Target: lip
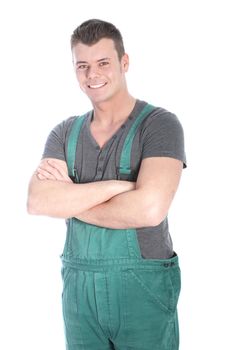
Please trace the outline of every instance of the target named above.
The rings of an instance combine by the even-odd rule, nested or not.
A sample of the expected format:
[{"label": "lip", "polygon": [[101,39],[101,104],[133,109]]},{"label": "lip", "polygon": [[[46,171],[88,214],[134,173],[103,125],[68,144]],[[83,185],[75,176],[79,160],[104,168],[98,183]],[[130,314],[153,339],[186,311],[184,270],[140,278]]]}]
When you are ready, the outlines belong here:
[{"label": "lip", "polygon": [[101,83],[97,84],[87,84],[88,88],[91,89],[96,90],[101,88],[105,86],[107,83]]}]

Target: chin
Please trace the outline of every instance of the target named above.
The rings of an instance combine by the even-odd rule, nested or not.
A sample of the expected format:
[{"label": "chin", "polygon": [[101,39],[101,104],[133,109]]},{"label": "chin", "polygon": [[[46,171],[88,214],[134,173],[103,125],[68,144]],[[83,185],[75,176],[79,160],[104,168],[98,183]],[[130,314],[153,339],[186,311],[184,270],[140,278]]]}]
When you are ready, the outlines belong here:
[{"label": "chin", "polygon": [[98,97],[88,96],[91,101],[93,104],[97,104],[109,102],[112,96],[100,96]]}]

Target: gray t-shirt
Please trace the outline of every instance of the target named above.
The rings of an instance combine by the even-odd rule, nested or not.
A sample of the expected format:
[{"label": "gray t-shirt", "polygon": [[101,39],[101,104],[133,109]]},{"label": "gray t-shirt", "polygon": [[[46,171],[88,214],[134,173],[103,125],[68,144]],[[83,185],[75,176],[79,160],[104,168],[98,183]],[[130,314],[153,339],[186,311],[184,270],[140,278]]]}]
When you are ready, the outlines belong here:
[{"label": "gray t-shirt", "polygon": [[[98,145],[90,132],[90,126],[93,116],[93,111],[88,112],[81,130],[77,146],[76,159],[76,166],[80,183],[84,183],[104,180],[117,179],[121,153],[125,139],[130,128],[138,115],[144,107],[147,102],[137,100],[134,108],[126,121],[107,142],[101,149]],[[127,179],[131,181],[136,181],[142,159],[149,157],[171,157],[182,161],[185,168],[186,166],[186,160],[184,148],[184,138],[182,126],[175,115],[160,107],[155,107],[148,117],[143,120],[137,131],[133,141],[131,156],[131,165],[132,173]],[[138,241],[142,257],[146,259],[166,259],[171,257],[174,253],[168,226],[167,217],[162,223],[157,226],[136,229]],[[67,157],[67,143],[72,124],[75,117],[70,117],[58,125],[53,129],[48,137],[43,154],[43,158],[56,158],[66,161]]]}]

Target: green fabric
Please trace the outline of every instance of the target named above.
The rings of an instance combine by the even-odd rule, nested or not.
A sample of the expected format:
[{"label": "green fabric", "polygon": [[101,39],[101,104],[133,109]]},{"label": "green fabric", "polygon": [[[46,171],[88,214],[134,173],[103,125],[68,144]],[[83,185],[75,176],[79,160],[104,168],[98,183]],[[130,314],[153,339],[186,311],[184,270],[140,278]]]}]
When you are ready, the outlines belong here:
[{"label": "green fabric", "polygon": [[69,261],[75,263],[81,259],[106,259],[129,258],[127,257],[136,258],[141,258],[140,250],[136,236],[136,229],[130,229],[125,230],[119,229],[109,229],[85,223],[75,218],[73,218],[68,220],[68,228],[67,237],[64,250],[62,257],[63,261]]},{"label": "green fabric", "polygon": [[116,260],[103,263],[98,260],[81,264],[77,267],[64,267],[62,272],[64,281],[63,298],[63,315],[65,324],[66,344],[66,350],[106,350],[110,349],[123,350],[179,350],[179,333],[176,307],[180,289],[180,274],[177,256],[164,263],[160,261],[153,261],[153,265],[147,260],[145,265],[120,263]]},{"label": "green fabric", "polygon": [[[176,309],[180,288],[180,273],[177,256],[167,260],[142,259],[135,229],[110,229],[84,223],[76,218],[70,218],[68,222],[68,228],[66,241],[62,257],[63,265],[62,273],[64,286],[62,298],[67,350],[103,350],[107,349],[124,350],[178,350],[179,338],[177,314]],[[130,157],[133,140],[138,126],[150,112],[152,106],[147,105],[138,117],[127,135],[121,156],[121,171],[130,171]],[[78,138],[84,118],[84,116],[75,120],[68,142],[68,164],[69,174],[75,175],[74,170],[75,158]]]},{"label": "green fabric", "polygon": [[121,155],[120,164],[120,174],[130,174],[131,172],[130,166],[131,162],[131,153],[133,141],[135,135],[140,124],[149,114],[155,107],[151,105],[147,104],[146,105],[136,119],[131,128],[125,140],[123,148]]},{"label": "green fabric", "polygon": [[74,163],[75,165],[75,159],[77,143],[80,131],[86,115],[82,115],[84,116],[78,117],[74,120],[68,141],[67,150],[67,155],[68,159],[67,160],[68,170],[69,176],[74,177],[75,177],[75,168]]}]

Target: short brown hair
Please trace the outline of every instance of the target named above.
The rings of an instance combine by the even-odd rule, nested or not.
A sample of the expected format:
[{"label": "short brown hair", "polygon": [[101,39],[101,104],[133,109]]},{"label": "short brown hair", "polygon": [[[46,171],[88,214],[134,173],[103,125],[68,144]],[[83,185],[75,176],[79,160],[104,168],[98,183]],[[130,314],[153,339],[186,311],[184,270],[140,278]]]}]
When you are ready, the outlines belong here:
[{"label": "short brown hair", "polygon": [[71,37],[71,50],[77,43],[82,43],[86,45],[92,45],[96,43],[100,40],[104,38],[108,38],[114,41],[115,48],[118,54],[119,59],[120,61],[125,52],[122,35],[119,30],[111,23],[102,20],[96,19],[91,19],[84,22],[79,26],[75,29]]}]

